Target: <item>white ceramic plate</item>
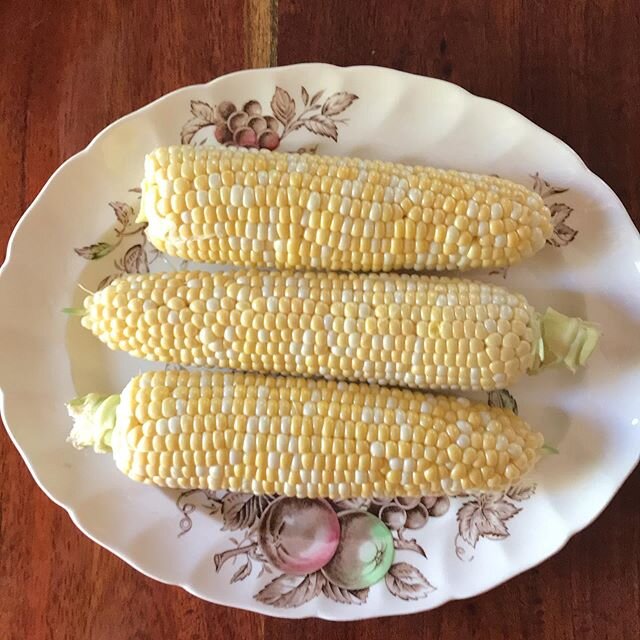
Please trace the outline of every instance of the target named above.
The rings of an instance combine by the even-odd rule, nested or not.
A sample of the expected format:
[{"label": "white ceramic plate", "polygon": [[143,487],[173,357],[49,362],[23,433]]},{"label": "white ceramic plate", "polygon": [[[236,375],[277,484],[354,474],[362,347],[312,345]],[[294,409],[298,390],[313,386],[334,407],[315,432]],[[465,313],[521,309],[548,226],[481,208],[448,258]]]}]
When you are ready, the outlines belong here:
[{"label": "white ceramic plate", "polygon": [[[318,616],[332,620],[415,612],[436,607],[448,600],[476,595],[545,560],[599,514],[638,461],[640,438],[638,390],[640,386],[640,239],[618,198],[565,144],[503,105],[474,96],[449,83],[373,67],[339,68],[318,63],[237,73],[171,93],[108,127],[55,173],[16,227],[0,277],[2,418],[41,489],[68,511],[80,530],[142,572],[211,601],[286,617]],[[548,371],[509,389],[527,420],[541,429],[559,454],[546,456],[527,485],[499,496],[398,504],[337,504],[338,510],[354,507],[376,513],[391,526],[396,548],[394,564],[384,579],[367,590],[351,591],[337,587],[321,573],[292,577],[265,562],[263,533],[270,527],[263,514],[270,501],[231,494],[177,493],[136,485],[117,471],[110,457],[73,449],[65,441],[70,425],[63,403],[87,391],[118,392],[132,375],[152,365],[109,350],[59,310],[82,301],[78,283],[93,290],[103,278],[120,272],[175,268],[151,250],[133,219],[144,153],[159,144],[212,141],[223,132],[213,105],[226,101],[249,111],[277,117],[270,141],[284,150],[317,147],[318,153],[345,154],[499,174],[536,187],[552,209],[557,230],[552,243],[532,260],[505,273],[480,275],[522,291],[538,309],[548,306],[601,323],[605,335],[588,368],[574,377],[566,371]],[[275,503],[280,515],[296,512],[296,505]],[[252,134],[240,131],[240,142],[252,142]]]}]

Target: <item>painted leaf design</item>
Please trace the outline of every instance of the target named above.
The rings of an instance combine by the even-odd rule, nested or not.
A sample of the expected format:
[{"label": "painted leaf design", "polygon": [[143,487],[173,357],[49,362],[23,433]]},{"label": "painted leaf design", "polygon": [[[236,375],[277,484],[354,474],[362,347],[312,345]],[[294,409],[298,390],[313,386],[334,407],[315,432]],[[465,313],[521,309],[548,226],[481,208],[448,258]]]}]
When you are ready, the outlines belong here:
[{"label": "painted leaf design", "polygon": [[216,118],[215,109],[209,104],[203,101],[193,100],[192,99],[190,109],[193,116],[211,124],[216,124]]},{"label": "painted leaf design", "polygon": [[200,118],[192,118],[191,120],[187,121],[181,130],[181,144],[190,144],[194,138],[195,134],[203,128],[211,125],[212,123]]},{"label": "painted leaf design", "polygon": [[298,607],[308,602],[320,594],[325,580],[323,573],[317,572],[304,576],[295,576],[284,574],[279,576],[273,580],[254,596],[257,601],[277,607],[286,608]]},{"label": "painted leaf design", "polygon": [[243,580],[248,577],[251,573],[252,569],[252,565],[251,561],[248,557],[246,563],[239,568],[233,575],[230,580],[232,584]]},{"label": "painted leaf design", "polygon": [[115,201],[113,202],[109,202],[109,205],[112,209],[117,220],[123,227],[127,226],[133,217],[134,212],[132,207],[124,202]]},{"label": "painted leaf design", "polygon": [[314,134],[321,135],[332,139],[336,142],[338,137],[337,126],[330,118],[319,114],[310,117],[302,121],[302,125]]},{"label": "painted leaf design", "polygon": [[518,408],[517,401],[506,388],[501,390],[494,390],[487,393],[488,398],[487,402],[489,406],[493,407],[506,408],[512,410],[514,414],[518,415]]},{"label": "painted leaf design", "polygon": [[136,244],[129,248],[125,254],[122,263],[125,272],[130,274],[141,273],[148,273],[149,271],[147,256],[142,244]]},{"label": "painted leaf design", "polygon": [[503,495],[493,495],[489,494],[480,496],[469,501],[460,508],[457,514],[459,533],[460,537],[472,547],[475,547],[480,537],[487,537],[491,539],[502,539],[508,537],[509,533],[506,521],[522,510],[506,500]]},{"label": "painted leaf design", "polygon": [[535,494],[536,488],[536,484],[532,484],[530,485],[516,485],[509,488],[506,493],[506,496],[512,500],[517,501],[521,501],[526,500],[530,498]]},{"label": "painted leaf design", "polygon": [[309,101],[309,96],[308,92],[304,86],[301,86],[301,92],[302,100],[304,105],[307,106]]},{"label": "painted leaf design", "polygon": [[145,251],[147,255],[148,264],[150,265],[155,261],[162,255],[160,251],[155,247],[145,242],[144,247],[145,245]]},{"label": "painted leaf design", "polygon": [[530,176],[533,180],[533,190],[543,198],[549,197],[549,196],[566,192],[569,189],[565,188],[552,186],[549,182],[541,177],[537,171],[536,173]]},{"label": "painted leaf design", "polygon": [[258,579],[262,577],[265,573],[271,574],[273,571],[269,565],[267,564],[263,564],[260,569],[259,574],[258,572],[257,577]]},{"label": "painted leaf design", "polygon": [[99,291],[103,289],[113,282],[118,276],[115,274],[111,274],[102,279],[97,286],[97,290]]},{"label": "painted leaf design", "polygon": [[555,247],[562,247],[567,245],[573,241],[577,235],[578,231],[563,223],[561,223],[555,226],[554,233],[547,241],[547,243]]},{"label": "painted leaf design", "polygon": [[295,115],[295,103],[287,91],[280,87],[276,87],[275,91],[270,104],[274,116],[285,126],[291,122]]},{"label": "painted leaf design", "polygon": [[549,207],[551,214],[551,219],[554,226],[558,224],[566,222],[568,218],[574,210],[573,208],[568,205],[564,203],[552,203]]},{"label": "painted leaf design", "polygon": [[405,562],[401,562],[392,565],[385,577],[385,582],[387,587],[391,594],[404,600],[417,600],[426,597],[436,589],[417,568],[410,564]]},{"label": "painted leaf design", "polygon": [[322,96],[324,92],[324,90],[320,90],[314,94],[311,98],[310,103],[311,106],[316,105],[319,100]]},{"label": "painted leaf design", "polygon": [[541,195],[544,189],[545,181],[540,177],[538,172],[530,176],[533,178],[533,183],[532,188],[537,194]]},{"label": "painted leaf design", "polygon": [[107,255],[115,249],[115,245],[105,242],[101,242],[74,249],[77,255],[87,260],[94,260],[99,259]]},{"label": "painted leaf design", "polygon": [[370,589],[366,588],[357,590],[349,590],[338,586],[325,579],[322,588],[322,593],[328,598],[336,602],[343,604],[353,604],[360,605],[366,603]]},{"label": "painted leaf design", "polygon": [[426,558],[427,556],[422,546],[418,543],[416,539],[411,539],[402,538],[398,539],[394,539],[394,548],[397,550],[402,550],[413,551]]},{"label": "painted leaf design", "polygon": [[321,113],[327,116],[335,116],[347,109],[358,97],[357,95],[346,92],[337,92],[329,97],[322,106]]},{"label": "painted leaf design", "polygon": [[476,522],[478,515],[481,511],[480,505],[475,499],[463,505],[459,510],[457,515],[459,534],[463,540],[473,547],[476,546],[479,536],[479,530]]},{"label": "painted leaf design", "polygon": [[251,494],[239,493],[230,493],[225,494],[222,500],[222,516],[224,525],[222,529],[232,531],[251,527],[261,515],[268,504],[270,500],[265,496],[255,496]]},{"label": "painted leaf design", "polygon": [[551,220],[554,227],[554,235],[546,241],[551,245],[557,247],[565,246],[574,240],[578,231],[569,226],[566,222],[569,217],[574,210],[573,208],[563,203],[554,203],[549,206],[551,213]]},{"label": "painted leaf design", "polygon": [[522,510],[514,505],[502,497],[498,497],[495,501],[491,501],[487,507],[483,508],[485,518],[479,521],[479,526],[480,534],[491,539],[502,539],[509,536],[509,530],[505,522]]}]

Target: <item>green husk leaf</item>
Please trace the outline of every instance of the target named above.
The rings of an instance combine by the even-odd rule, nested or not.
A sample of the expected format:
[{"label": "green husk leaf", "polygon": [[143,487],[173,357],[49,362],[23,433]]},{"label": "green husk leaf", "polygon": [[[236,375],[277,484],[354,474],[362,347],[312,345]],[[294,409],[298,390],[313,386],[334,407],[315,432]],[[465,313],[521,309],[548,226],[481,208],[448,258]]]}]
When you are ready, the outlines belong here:
[{"label": "green husk leaf", "polygon": [[591,355],[597,345],[601,332],[597,325],[585,321],[579,318],[573,318],[565,315],[549,307],[539,318],[539,333],[534,364],[531,372],[553,365],[562,364],[575,373],[578,367],[583,366]]},{"label": "green husk leaf", "polygon": [[76,448],[92,447],[97,453],[105,453],[111,450],[111,438],[116,421],[116,410],[120,402],[120,395],[101,395],[94,392],[70,401],[67,405],[67,409],[73,420],[73,427],[67,440]]},{"label": "green husk leaf", "polygon": [[86,313],[86,309],[82,308],[67,307],[62,309],[62,313],[72,316],[84,316]]}]

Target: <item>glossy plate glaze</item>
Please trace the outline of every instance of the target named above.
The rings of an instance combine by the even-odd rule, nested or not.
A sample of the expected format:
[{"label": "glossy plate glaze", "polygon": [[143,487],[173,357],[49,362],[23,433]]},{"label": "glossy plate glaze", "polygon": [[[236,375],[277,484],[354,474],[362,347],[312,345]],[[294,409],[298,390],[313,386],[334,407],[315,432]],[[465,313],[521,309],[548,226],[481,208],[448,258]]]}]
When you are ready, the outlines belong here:
[{"label": "glossy plate glaze", "polygon": [[[505,106],[472,95],[450,83],[372,67],[340,68],[315,63],[242,72],[174,92],[111,125],[55,173],[16,227],[0,277],[2,418],[41,489],[67,510],[81,531],[144,573],[211,601],[286,617],[316,616],[340,620],[415,612],[480,593],[545,560],[600,513],[637,462],[640,449],[640,343],[640,239],[618,198],[566,145]],[[487,400],[516,406],[558,452],[546,455],[533,476],[507,493],[477,498],[328,502],[204,492],[174,492],[136,485],[117,471],[110,457],[74,449],[65,442],[71,425],[63,403],[88,391],[119,392],[130,376],[152,365],[109,350],[59,310],[81,303],[79,284],[93,290],[119,273],[178,268],[145,243],[144,229],[134,221],[143,156],[152,146],[182,142],[235,144],[377,158],[496,174],[520,181],[538,190],[553,211],[555,233],[548,246],[533,259],[510,270],[476,276],[522,291],[541,311],[548,305],[601,324],[604,336],[587,369],[574,376],[566,371],[547,371]]]}]

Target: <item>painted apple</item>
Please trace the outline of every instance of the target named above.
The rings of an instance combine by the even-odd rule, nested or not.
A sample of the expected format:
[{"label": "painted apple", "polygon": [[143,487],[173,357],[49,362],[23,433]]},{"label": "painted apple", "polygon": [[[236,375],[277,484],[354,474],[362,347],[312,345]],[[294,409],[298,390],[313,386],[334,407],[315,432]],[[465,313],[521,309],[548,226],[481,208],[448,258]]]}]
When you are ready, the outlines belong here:
[{"label": "painted apple", "polygon": [[394,548],[392,535],[389,529],[380,519],[368,512],[352,510],[343,512],[338,515],[340,526],[340,540],[337,550],[331,559],[321,570],[332,583],[347,589],[362,589],[373,585],[384,577],[392,564],[394,556]]},{"label": "painted apple", "polygon": [[259,530],[259,545],[264,554],[275,567],[288,574],[303,575],[316,571],[324,566],[332,557],[337,549],[340,538],[340,526],[337,515],[326,500],[288,497],[280,497],[269,505],[261,519]]}]

